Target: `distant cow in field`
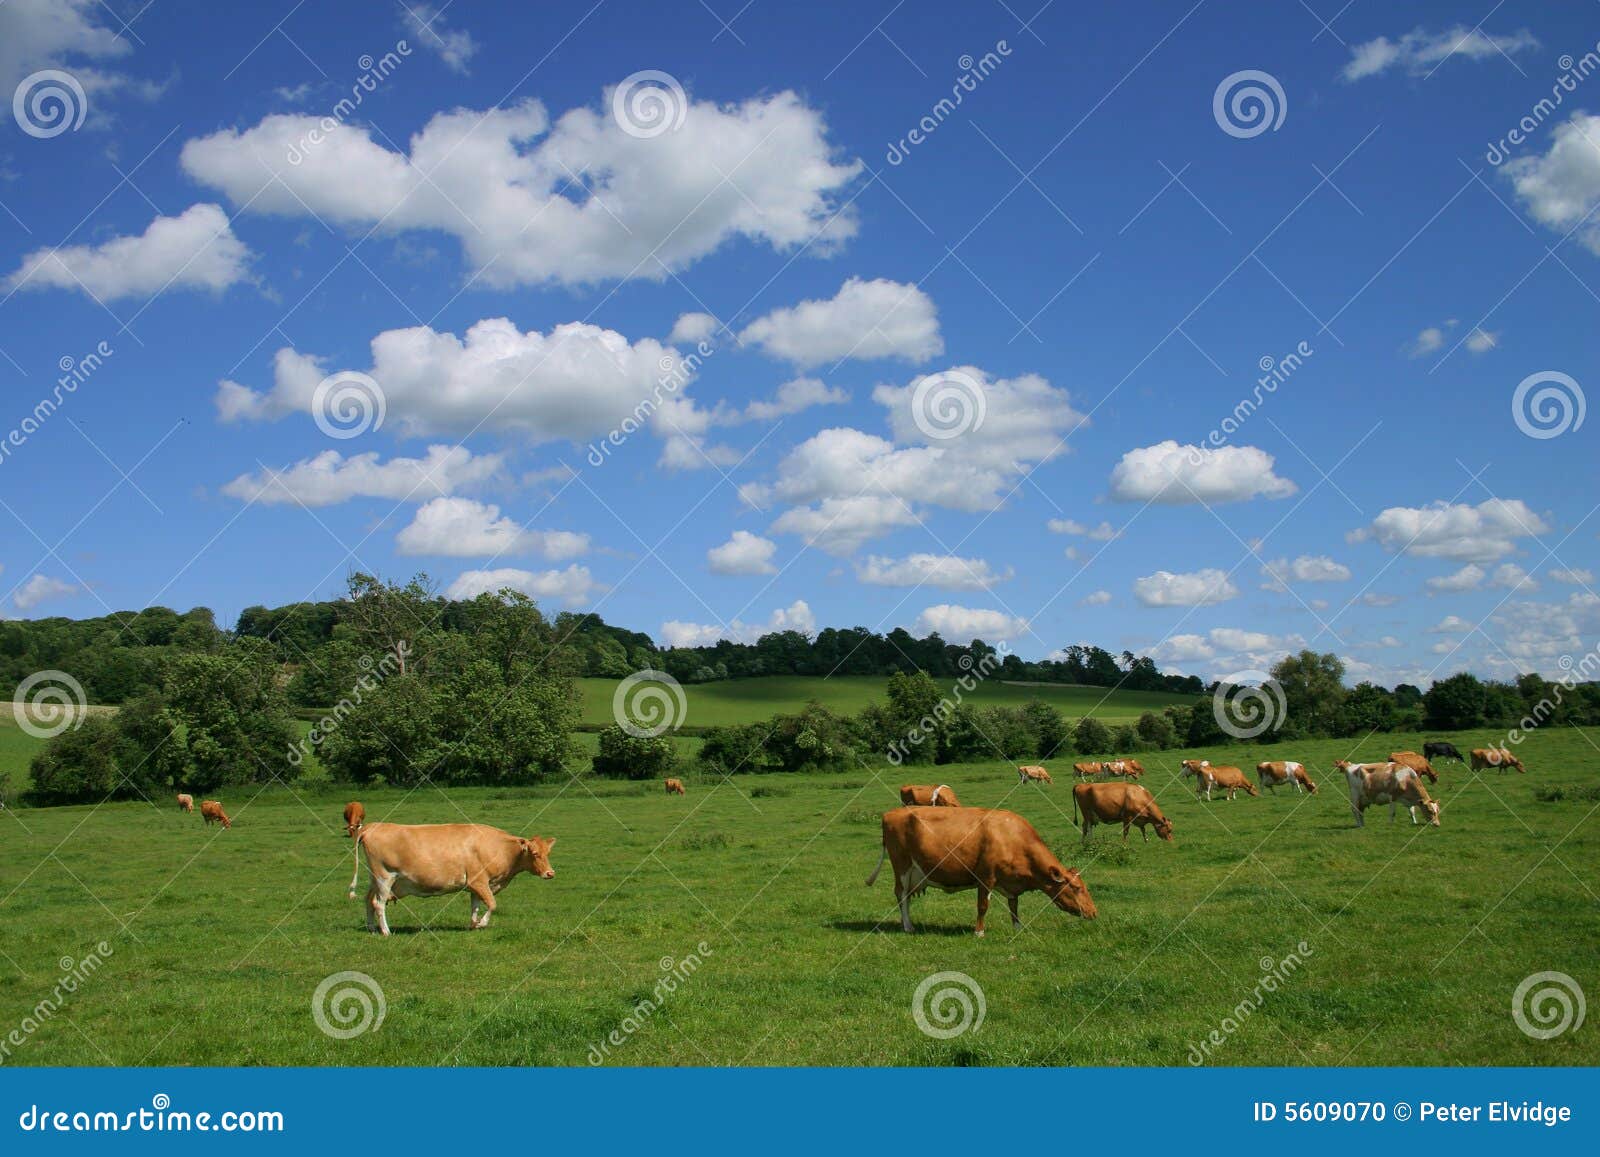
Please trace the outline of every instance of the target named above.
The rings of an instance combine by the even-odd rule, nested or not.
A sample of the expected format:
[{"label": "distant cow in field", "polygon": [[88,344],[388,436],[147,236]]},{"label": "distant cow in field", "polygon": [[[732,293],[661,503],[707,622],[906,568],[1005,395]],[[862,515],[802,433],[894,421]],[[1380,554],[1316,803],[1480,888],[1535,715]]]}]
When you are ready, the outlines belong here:
[{"label": "distant cow in field", "polygon": [[1364,827],[1364,811],[1370,806],[1389,803],[1392,823],[1395,819],[1396,803],[1403,803],[1408,807],[1413,823],[1417,823],[1417,808],[1421,807],[1429,816],[1432,826],[1440,826],[1439,805],[1430,798],[1419,774],[1412,769],[1393,762],[1366,764],[1337,761],[1334,767],[1345,776],[1349,785],[1351,808],[1357,827]]},{"label": "distant cow in field", "polygon": [[684,785],[680,779],[674,778],[666,778],[664,785],[666,794],[686,795],[686,790]]},{"label": "distant cow in field", "polygon": [[1460,762],[1465,762],[1464,758],[1456,747],[1452,743],[1441,741],[1432,741],[1424,743],[1423,750],[1424,756],[1430,760],[1450,758]]},{"label": "distant cow in field", "polygon": [[1201,759],[1188,759],[1181,761],[1181,768],[1180,777],[1199,776],[1203,773],[1204,769],[1209,766],[1209,761]]},{"label": "distant cow in field", "polygon": [[965,807],[951,809],[904,807],[885,812],[882,822],[883,849],[877,866],[866,882],[870,887],[876,881],[886,858],[891,864],[904,932],[913,932],[909,905],[911,898],[932,886],[948,892],[978,889],[976,934],[982,937],[991,892],[1006,896],[1014,927],[1021,927],[1017,898],[1026,891],[1041,890],[1062,910],[1089,919],[1098,915],[1087,887],[1075,869],[1064,867],[1027,820],[1006,810]]},{"label": "distant cow in field", "polygon": [[1020,783],[1026,783],[1030,781],[1048,783],[1054,783],[1046,767],[1035,765],[1025,765],[1018,768]]},{"label": "distant cow in field", "polygon": [[1197,797],[1202,794],[1206,800],[1210,802],[1213,788],[1225,791],[1227,800],[1231,801],[1238,791],[1243,791],[1249,796],[1254,797],[1260,794],[1256,787],[1250,784],[1240,768],[1230,765],[1214,765],[1207,762],[1198,775]]},{"label": "distant cow in field", "polygon": [[1489,749],[1472,749],[1471,754],[1471,767],[1473,771],[1484,770],[1493,767],[1498,769],[1502,775],[1508,767],[1515,767],[1519,773],[1525,773],[1525,768],[1521,761],[1506,748],[1491,748]]},{"label": "distant cow in field", "polygon": [[1257,764],[1256,770],[1261,787],[1275,791],[1278,786],[1290,786],[1297,792],[1306,791],[1313,795],[1317,793],[1317,787],[1305,771],[1303,764],[1295,761],[1265,761]]},{"label": "distant cow in field", "polygon": [[207,826],[214,822],[220,822],[225,829],[231,828],[231,820],[226,814],[220,802],[212,800],[206,800],[201,803],[201,813]]},{"label": "distant cow in field", "polygon": [[1389,761],[1408,767],[1417,772],[1433,783],[1437,783],[1438,776],[1427,757],[1412,751],[1390,752]]},{"label": "distant cow in field", "polygon": [[961,805],[953,789],[943,784],[934,786],[909,784],[900,786],[899,792],[902,804],[909,806],[960,807]]},{"label": "distant cow in field", "polygon": [[1081,815],[1083,842],[1088,843],[1092,828],[1098,823],[1122,823],[1124,845],[1131,826],[1139,826],[1143,840],[1148,840],[1147,826],[1154,826],[1159,838],[1172,841],[1172,823],[1163,815],[1150,791],[1138,784],[1120,783],[1083,783],[1073,786],[1074,814],[1076,820]]},{"label": "distant cow in field", "polygon": [[1123,777],[1129,779],[1136,779],[1144,774],[1144,768],[1137,760],[1129,758],[1106,762],[1101,765],[1107,773],[1115,777]]},{"label": "distant cow in field", "polygon": [[194,801],[192,795],[183,793],[179,793],[176,797],[177,807],[186,814],[192,814],[194,810]]},{"label": "distant cow in field", "polygon": [[555,877],[548,855],[556,839],[524,838],[488,826],[473,824],[411,825],[378,822],[364,828],[355,839],[356,864],[348,895],[354,899],[360,868],[360,852],[365,849],[370,878],[366,917],[368,930],[390,935],[385,909],[390,899],[411,895],[439,895],[467,890],[472,894],[470,929],[486,928],[496,907],[495,895],[522,871],[548,879]]},{"label": "distant cow in field", "polygon": [[358,801],[350,801],[344,808],[343,817],[348,837],[353,839],[364,824],[365,818],[364,806]]},{"label": "distant cow in field", "polygon": [[1073,765],[1074,774],[1078,779],[1091,779],[1104,771],[1104,765],[1100,762],[1093,761],[1089,762],[1078,762]]}]

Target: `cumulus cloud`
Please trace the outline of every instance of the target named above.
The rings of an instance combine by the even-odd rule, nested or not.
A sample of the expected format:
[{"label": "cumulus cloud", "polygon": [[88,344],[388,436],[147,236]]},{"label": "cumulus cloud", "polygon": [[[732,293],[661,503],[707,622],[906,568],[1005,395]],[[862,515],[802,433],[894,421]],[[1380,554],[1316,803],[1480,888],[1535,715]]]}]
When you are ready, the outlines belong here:
[{"label": "cumulus cloud", "polygon": [[1117,538],[1121,532],[1112,527],[1109,522],[1103,521],[1097,526],[1092,527],[1072,519],[1050,519],[1047,524],[1048,530],[1054,533],[1085,537],[1092,541],[1104,542]]},{"label": "cumulus cloud", "polygon": [[1517,671],[1504,672],[1509,675],[1525,671],[1536,671],[1552,679],[1572,675],[1573,666],[1593,649],[1593,639],[1600,635],[1600,597],[1584,592],[1572,592],[1564,602],[1546,603],[1523,600],[1511,601],[1495,613],[1496,635],[1501,647],[1516,663]]},{"label": "cumulus cloud", "polygon": [[707,551],[708,568],[715,573],[726,575],[768,575],[778,573],[772,561],[776,548],[775,542],[744,530],[735,530],[728,541]]},{"label": "cumulus cloud", "polygon": [[867,585],[894,587],[928,586],[951,590],[986,590],[1013,577],[1014,571],[1009,567],[1002,573],[994,571],[988,562],[982,559],[923,553],[917,553],[898,559],[874,555],[856,564],[856,573],[860,582]]},{"label": "cumulus cloud", "polygon": [[1476,327],[1465,339],[1465,346],[1470,353],[1481,354],[1497,347],[1500,333],[1487,331]]},{"label": "cumulus cloud", "polygon": [[947,604],[927,607],[916,619],[914,630],[919,636],[935,633],[949,640],[964,641],[979,637],[987,642],[1013,639],[1028,633],[1028,620],[998,611]]},{"label": "cumulus cloud", "polygon": [[587,284],[611,278],[663,279],[738,237],[786,250],[810,242],[810,251],[830,252],[856,232],[855,215],[835,205],[835,194],[858,175],[860,163],[834,163],[823,117],[790,90],[729,104],[689,100],[681,105],[681,125],[651,139],[631,135],[613,113],[610,88],[599,108],[574,108],[553,121],[543,105],[534,99],[486,111],[459,109],[438,113],[411,138],[408,153],[395,152],[358,124],[344,123],[327,130],[315,116],[277,114],[244,131],[228,129],[185,143],[180,160],[187,175],[254,213],[306,217],[397,235],[412,231],[440,231],[457,237],[480,283],[496,288],[538,283]]},{"label": "cumulus cloud", "polygon": [[694,647],[711,646],[723,639],[745,643],[754,643],[763,635],[793,630],[810,637],[816,630],[815,618],[805,600],[797,600],[788,607],[776,609],[765,623],[747,624],[737,619],[725,626],[674,620],[663,623],[661,634],[668,647]]},{"label": "cumulus cloud", "polygon": [[846,498],[827,498],[814,506],[794,508],[786,511],[775,520],[771,527],[774,532],[797,535],[809,546],[815,546],[829,554],[841,556],[852,554],[864,544],[896,528],[917,524],[917,517],[906,504],[890,497],[859,496]]},{"label": "cumulus cloud", "polygon": [[1079,606],[1091,607],[1105,605],[1113,601],[1113,595],[1109,591],[1103,589],[1092,592],[1079,601]]},{"label": "cumulus cloud", "polygon": [[1345,81],[1354,81],[1395,69],[1402,69],[1413,75],[1424,75],[1444,61],[1456,57],[1472,60],[1506,57],[1537,47],[1539,42],[1530,32],[1523,30],[1508,35],[1494,35],[1466,25],[1456,25],[1442,31],[1431,32],[1419,27],[1395,39],[1384,36],[1350,46],[1351,58],[1340,73]]},{"label": "cumulus cloud", "polygon": [[223,494],[245,501],[272,504],[296,503],[310,507],[321,507],[366,497],[422,502],[485,482],[501,473],[505,456],[498,454],[474,455],[462,446],[432,445],[421,459],[399,457],[383,462],[376,451],[347,458],[331,449],[285,468],[241,475],[222,487]]},{"label": "cumulus cloud", "polygon": [[1132,592],[1141,604],[1148,607],[1190,607],[1214,605],[1239,596],[1240,592],[1224,571],[1214,568],[1206,568],[1190,573],[1175,573],[1160,569],[1152,575],[1135,579]]},{"label": "cumulus cloud", "polygon": [[82,593],[84,588],[77,584],[36,573],[18,587],[11,597],[17,610],[26,611],[43,602]]},{"label": "cumulus cloud", "polygon": [[1579,239],[1590,250],[1600,255],[1600,223],[1591,215],[1600,198],[1600,116],[1577,111],[1553,130],[1550,146],[1544,154],[1520,158],[1506,163],[1503,169],[1530,215],[1542,225],[1564,233],[1576,228]]},{"label": "cumulus cloud", "polygon": [[566,531],[543,531],[526,528],[511,518],[501,516],[499,507],[464,498],[441,497],[432,500],[419,507],[410,523],[399,532],[395,542],[400,555],[432,555],[452,557],[490,557],[508,555],[540,554],[554,561],[578,557],[588,552],[590,545],[589,535]]},{"label": "cumulus cloud", "polygon": [[1370,526],[1346,534],[1349,542],[1375,541],[1387,551],[1466,562],[1491,562],[1515,551],[1517,539],[1548,533],[1551,528],[1521,500],[1492,498],[1477,505],[1437,503],[1421,508],[1394,507],[1383,510]]},{"label": "cumulus cloud", "polygon": [[1408,355],[1413,358],[1418,358],[1437,351],[1443,347],[1445,338],[1444,331],[1438,327],[1426,327],[1406,347]]},{"label": "cumulus cloud", "polygon": [[1364,605],[1381,608],[1391,606],[1402,601],[1401,596],[1376,592],[1367,592],[1360,596],[1358,601]]},{"label": "cumulus cloud", "polygon": [[569,607],[580,607],[590,604],[594,594],[605,589],[595,581],[587,568],[574,564],[564,569],[535,572],[514,568],[501,568],[485,570],[470,570],[462,573],[446,588],[445,597],[454,600],[471,599],[485,593],[496,593],[505,588],[521,592],[534,599],[559,601]]},{"label": "cumulus cloud", "polygon": [[1279,635],[1249,629],[1218,627],[1201,634],[1193,633],[1171,635],[1149,650],[1151,657],[1163,662],[1212,664],[1212,670],[1223,676],[1235,674],[1242,668],[1265,669],[1306,643],[1299,634]]},{"label": "cumulus cloud", "polygon": [[1450,615],[1428,629],[1428,633],[1441,634],[1464,634],[1471,633],[1475,628],[1470,622],[1456,615]]},{"label": "cumulus cloud", "polygon": [[1571,585],[1588,585],[1595,581],[1594,571],[1583,568],[1558,568],[1548,571],[1548,577],[1556,582]]},{"label": "cumulus cloud", "polygon": [[710,339],[720,329],[720,322],[713,315],[703,312],[688,312],[678,317],[668,338],[669,343],[695,344]]},{"label": "cumulus cloud", "polygon": [[453,71],[464,73],[478,46],[468,31],[448,29],[441,10],[434,6],[408,0],[402,6],[402,23],[423,47],[435,53]]},{"label": "cumulus cloud", "polygon": [[1469,563],[1449,575],[1432,577],[1425,580],[1425,585],[1429,591],[1440,593],[1457,593],[1475,589],[1480,586],[1486,574],[1483,568],[1475,564]]},{"label": "cumulus cloud", "polygon": [[1110,498],[1118,501],[1147,502],[1176,505],[1201,503],[1214,504],[1247,500],[1255,497],[1284,498],[1297,492],[1296,484],[1273,473],[1274,457],[1254,446],[1225,446],[1212,451],[1170,440],[1126,452],[1111,474]]},{"label": "cumulus cloud", "polygon": [[1507,561],[1496,568],[1488,585],[1492,587],[1527,593],[1533,593],[1539,589],[1539,585],[1523,567]]},{"label": "cumulus cloud", "polygon": [[249,277],[248,266],[253,254],[233,233],[225,212],[216,204],[196,204],[176,217],[156,217],[142,235],[115,237],[101,244],[43,248],[28,254],[4,283],[8,290],[53,288],[78,289],[103,300],[152,295],[168,288],[196,288],[218,293]]},{"label": "cumulus cloud", "polygon": [[102,22],[111,11],[97,0],[10,0],[0,6],[0,89],[10,95],[24,78],[38,70],[57,69],[68,71],[85,91],[89,107],[85,126],[106,128],[112,120],[104,111],[105,97],[123,93],[153,101],[166,86],[142,81],[104,66],[131,53],[133,38]]},{"label": "cumulus cloud", "polygon": [[1261,574],[1268,580],[1261,585],[1263,590],[1282,591],[1296,583],[1331,582],[1348,581],[1352,576],[1350,569],[1326,556],[1301,555],[1292,560],[1284,558],[1269,561],[1261,568]]},{"label": "cumulus cloud", "polygon": [[944,352],[936,309],[931,299],[916,286],[883,279],[867,281],[852,276],[832,299],[804,301],[795,306],[776,310],[753,322],[740,333],[741,342],[761,347],[767,353],[805,367],[846,358],[863,360],[895,357],[918,364]]},{"label": "cumulus cloud", "polygon": [[796,414],[816,406],[845,404],[849,399],[848,393],[841,389],[829,386],[817,378],[802,377],[781,384],[771,400],[757,400],[750,402],[740,416],[742,421],[768,421]]}]

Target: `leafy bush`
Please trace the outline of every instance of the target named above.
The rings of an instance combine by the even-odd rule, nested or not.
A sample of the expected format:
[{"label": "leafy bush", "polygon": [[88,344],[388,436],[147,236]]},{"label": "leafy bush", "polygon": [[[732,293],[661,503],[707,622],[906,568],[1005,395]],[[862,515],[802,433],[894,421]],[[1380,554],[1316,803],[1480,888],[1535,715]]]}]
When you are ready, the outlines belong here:
[{"label": "leafy bush", "polygon": [[1110,729],[1101,721],[1091,716],[1086,716],[1078,721],[1073,732],[1074,744],[1078,752],[1087,755],[1112,755],[1113,739]]},{"label": "leafy bush", "polygon": [[601,777],[635,780],[663,779],[672,773],[677,763],[677,755],[671,740],[664,736],[649,737],[632,735],[617,724],[612,724],[599,733],[599,751],[593,761],[593,771]]}]

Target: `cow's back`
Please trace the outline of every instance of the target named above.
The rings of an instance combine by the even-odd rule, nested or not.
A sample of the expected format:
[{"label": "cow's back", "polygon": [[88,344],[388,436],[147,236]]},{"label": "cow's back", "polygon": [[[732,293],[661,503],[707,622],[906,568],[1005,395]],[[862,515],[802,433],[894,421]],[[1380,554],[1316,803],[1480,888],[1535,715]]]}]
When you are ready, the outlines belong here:
[{"label": "cow's back", "polygon": [[1141,786],[1124,782],[1113,783],[1079,784],[1074,787],[1074,796],[1079,808],[1083,813],[1103,822],[1115,819],[1138,810],[1142,803],[1141,796],[1149,798],[1149,792]]},{"label": "cow's back", "polygon": [[378,862],[386,872],[399,874],[425,890],[454,889],[464,885],[469,874],[482,867],[494,876],[510,864],[509,850],[515,837],[487,825],[468,824],[414,825],[379,822],[364,827],[359,837],[370,862]]},{"label": "cow's back", "polygon": [[885,815],[885,827],[897,837],[906,855],[935,887],[971,887],[974,880],[1017,869],[1030,842],[1041,842],[1036,832],[1023,818],[1005,810],[966,808],[900,808]]}]

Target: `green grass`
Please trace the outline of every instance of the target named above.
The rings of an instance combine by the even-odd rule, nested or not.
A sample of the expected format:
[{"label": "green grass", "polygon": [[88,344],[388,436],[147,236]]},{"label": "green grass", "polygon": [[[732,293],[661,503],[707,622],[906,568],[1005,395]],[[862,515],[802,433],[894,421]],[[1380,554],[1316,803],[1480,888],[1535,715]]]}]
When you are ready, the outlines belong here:
[{"label": "green grass", "polygon": [[[1475,776],[1454,762],[1442,767],[1440,830],[1373,812],[1359,831],[1328,765],[1336,757],[1376,758],[1421,736],[1376,736],[1353,752],[1346,741],[1142,755],[1147,782],[1176,826],[1176,844],[1129,842],[1102,828],[1086,851],[1076,847],[1066,760],[1054,787],[1019,787],[1009,766],[993,764],[690,783],[687,798],[666,797],[657,784],[574,783],[563,788],[362,793],[370,816],[410,822],[474,821],[557,838],[554,881],[519,878],[504,891],[491,928],[468,933],[466,897],[410,898],[391,908],[394,938],[366,935],[359,902],[346,899],[352,848],[336,831],[344,796],[325,790],[224,795],[237,824],[225,833],[169,809],[132,804],[17,811],[0,819],[0,1029],[19,1025],[58,980],[61,957],[81,958],[103,939],[114,954],[5,1064],[582,1064],[664,975],[659,964],[707,948],[700,967],[606,1059],[608,1064],[1180,1064],[1258,985],[1263,957],[1279,961],[1304,941],[1303,965],[1211,1054],[1218,1064],[1596,1065],[1600,1050],[1592,1024],[1545,1042],[1525,1037],[1509,1015],[1512,990],[1529,974],[1556,969],[1600,989],[1600,822],[1595,819],[1599,731],[1550,730],[1521,746],[1530,774]],[[1030,893],[1017,931],[994,905],[987,939],[973,938],[974,893],[928,895],[913,905],[918,935],[899,933],[890,880],[862,886],[879,853],[877,818],[901,781],[951,783],[968,803],[1013,808],[1029,818],[1092,888],[1102,918],[1079,922]],[[1325,788],[1317,798],[1285,794],[1202,804],[1175,779],[1179,759],[1194,754],[1251,767],[1262,755],[1302,759]],[[388,1002],[382,1029],[341,1042],[314,1026],[311,994],[326,976],[349,969],[374,977]],[[963,971],[981,985],[987,1006],[982,1029],[942,1041],[918,1031],[910,1007],[919,982],[937,971]],[[1496,738],[1487,732],[1451,737],[1462,749]]]},{"label": "green grass", "polygon": [[[833,677],[777,676],[686,685],[687,713],[680,723],[690,728],[762,721],[777,713],[795,711],[813,698],[837,713],[854,714],[872,702],[886,700],[886,678],[862,676]],[[981,706],[1018,706],[1036,697],[1054,705],[1073,720],[1089,713],[1109,723],[1133,722],[1143,711],[1158,711],[1168,705],[1194,702],[1194,697],[1155,692],[1109,691],[1104,688],[1074,685],[1019,685],[989,679],[964,694],[965,700]],[[612,701],[618,680],[587,678],[578,680],[583,701],[582,719],[585,724],[603,724],[612,722]]]}]

